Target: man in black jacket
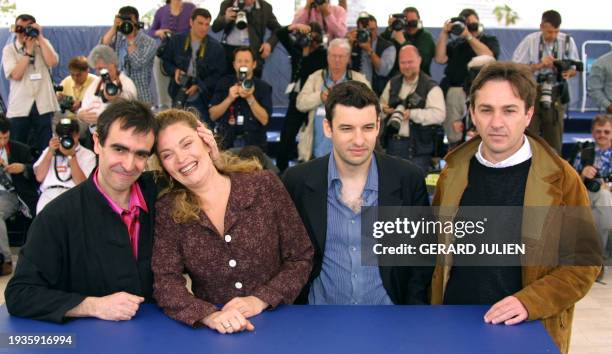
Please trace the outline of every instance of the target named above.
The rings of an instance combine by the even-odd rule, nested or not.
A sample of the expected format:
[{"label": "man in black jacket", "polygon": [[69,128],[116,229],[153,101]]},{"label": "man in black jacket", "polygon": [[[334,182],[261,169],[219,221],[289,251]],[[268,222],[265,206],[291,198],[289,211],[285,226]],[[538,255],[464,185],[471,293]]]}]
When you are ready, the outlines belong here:
[{"label": "man in black jacket", "polygon": [[410,162],[373,152],[380,127],[380,110],[375,93],[364,84],[356,81],[349,81],[333,87],[326,103],[326,117],[324,121],[324,132],[333,141],[333,149],[331,154],[289,169],[284,174],[283,181],[297,208],[308,232],[315,250],[313,269],[309,281],[298,298],[297,303],[323,304],[427,304],[427,290],[433,267],[395,267],[387,266],[371,267],[363,266],[361,260],[361,237],[362,207],[379,206],[428,206],[428,198],[422,172]]},{"label": "man in black jacket", "polygon": [[163,68],[173,78],[168,89],[169,94],[173,101],[173,107],[179,108],[192,107],[196,108],[200,114],[200,118],[211,125],[208,112],[208,105],[214,91],[216,84],[225,72],[225,62],[219,59],[225,55],[222,47],[217,40],[208,35],[211,18],[209,11],[198,7],[192,13],[190,21],[190,32],[172,35],[162,54]]},{"label": "man in black jacket", "polygon": [[26,214],[33,214],[36,204],[38,198],[32,164],[33,158],[30,148],[26,145],[18,142],[10,140],[10,121],[5,117],[3,113],[0,113],[0,252],[4,259],[0,269],[0,275],[7,275],[12,273],[12,263],[8,237],[8,233],[5,221],[20,210],[27,209]]},{"label": "man in black jacket", "polygon": [[[233,53],[236,47],[249,46],[257,56],[257,69],[255,72],[255,77],[261,77],[263,70],[264,61],[271,53],[278,41],[275,33],[281,26],[278,22],[273,12],[272,6],[267,2],[263,0],[224,0],[220,5],[218,16],[213,23],[212,30],[217,33],[223,30],[221,42],[226,50],[227,71],[232,71]],[[270,36],[264,43],[264,38],[267,28],[270,32]]]},{"label": "man in black jacket", "polygon": [[94,317],[106,320],[130,320],[143,301],[152,301],[152,272],[150,268],[153,239],[154,207],[157,191],[151,175],[142,174],[153,146],[156,124],[151,110],[143,103],[119,99],[108,106],[98,119],[97,131],[94,135],[94,148],[99,157],[99,167],[87,180],[53,200],[36,218],[30,228],[26,245],[21,250],[15,274],[8,284],[5,293],[7,309],[13,315],[61,323],[71,317]]}]

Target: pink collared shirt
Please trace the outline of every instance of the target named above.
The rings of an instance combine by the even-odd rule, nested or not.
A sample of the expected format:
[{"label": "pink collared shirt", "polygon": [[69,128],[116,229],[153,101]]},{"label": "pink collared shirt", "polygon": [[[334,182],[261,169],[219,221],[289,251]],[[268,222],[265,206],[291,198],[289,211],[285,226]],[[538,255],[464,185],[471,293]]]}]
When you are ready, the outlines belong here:
[{"label": "pink collared shirt", "polygon": [[[309,20],[310,21],[318,22],[329,35],[329,40],[345,37],[347,33],[346,16],[346,10],[340,6],[333,5],[329,5],[330,14],[325,18],[313,8],[307,9],[304,7],[296,13],[292,22],[294,24],[299,23],[308,25]],[[310,19],[309,16],[309,11],[310,13]]]},{"label": "pink collared shirt", "polygon": [[140,227],[139,217],[141,209],[148,213],[148,209],[140,187],[138,183],[132,184],[130,193],[129,210],[123,209],[119,204],[114,201],[104,192],[99,183],[97,178],[98,172],[98,168],[94,172],[93,180],[95,185],[98,190],[106,199],[113,210],[115,212],[120,216],[123,222],[127,227],[133,254],[135,260],[138,260],[138,246]]}]

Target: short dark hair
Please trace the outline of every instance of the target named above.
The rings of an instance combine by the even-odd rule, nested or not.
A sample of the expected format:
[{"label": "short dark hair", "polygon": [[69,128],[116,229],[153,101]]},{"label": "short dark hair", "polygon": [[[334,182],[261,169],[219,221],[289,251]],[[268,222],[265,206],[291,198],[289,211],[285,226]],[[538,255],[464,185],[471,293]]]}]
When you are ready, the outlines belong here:
[{"label": "short dark hair", "polygon": [[97,124],[97,133],[100,144],[104,145],[111,126],[116,121],[120,121],[120,129],[125,130],[135,127],[135,133],[140,134],[146,134],[151,132],[155,135],[157,132],[157,123],[151,110],[148,105],[137,100],[128,100],[119,98],[107,106],[105,110],[100,115]]},{"label": "short dark hair", "polygon": [[516,96],[520,97],[525,103],[525,111],[534,106],[537,93],[537,85],[534,79],[531,71],[527,65],[511,62],[493,62],[484,66],[474,80],[470,89],[469,99],[472,110],[475,106],[476,93],[489,81],[506,81],[510,83]]},{"label": "short dark hair", "polygon": [[560,13],[554,10],[547,10],[549,11],[545,11],[542,15],[541,23],[548,23],[554,27],[555,28],[559,28],[562,22]]},{"label": "short dark hair", "polygon": [[459,17],[462,17],[466,19],[467,19],[467,17],[474,15],[479,21],[479,17],[477,13],[474,9],[469,8],[465,8],[459,13]]},{"label": "short dark hair", "polygon": [[1,133],[5,133],[9,131],[10,129],[10,121],[7,117],[6,119],[5,113],[1,112],[0,113],[0,131]]},{"label": "short dark hair", "polygon": [[36,21],[35,17],[31,15],[27,14],[21,14],[17,16],[15,20],[15,23],[20,20],[35,23]]},{"label": "short dark hair", "polygon": [[198,16],[200,16],[206,19],[211,19],[211,15],[209,11],[207,9],[203,8],[195,8],[192,12],[190,17],[193,22]]},{"label": "short dark hair", "polygon": [[75,56],[69,61],[68,65],[68,69],[71,70],[84,71],[88,71],[89,69],[87,58],[84,56]]},{"label": "short dark hair", "polygon": [[256,61],[256,57],[255,53],[251,47],[247,46],[239,46],[241,47],[237,47],[233,52],[232,57],[232,62],[234,62],[236,57],[237,53],[242,52],[249,52],[251,55],[254,61]]},{"label": "short dark hair", "polygon": [[137,22],[139,19],[139,13],[137,9],[135,7],[131,6],[124,6],[119,9],[119,15],[124,16],[130,16],[134,15]]},{"label": "short dark hair", "polygon": [[413,7],[407,7],[401,12],[405,15],[403,16],[406,16],[406,14],[411,12],[416,13],[416,14],[419,20],[420,18],[420,14],[417,8]]},{"label": "short dark hair", "polygon": [[330,92],[325,106],[326,114],[325,118],[331,123],[333,119],[333,111],[336,105],[338,104],[349,107],[362,108],[373,105],[376,110],[377,120],[380,113],[380,108],[378,98],[372,89],[362,82],[351,80],[335,85]]}]

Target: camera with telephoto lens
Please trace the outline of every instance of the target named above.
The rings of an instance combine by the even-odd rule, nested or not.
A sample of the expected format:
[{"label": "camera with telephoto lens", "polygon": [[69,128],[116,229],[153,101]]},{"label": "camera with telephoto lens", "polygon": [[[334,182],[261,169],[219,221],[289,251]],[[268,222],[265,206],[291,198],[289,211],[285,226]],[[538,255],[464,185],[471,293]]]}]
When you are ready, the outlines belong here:
[{"label": "camera with telephoto lens", "polygon": [[[77,121],[69,118],[62,118],[56,126],[55,131],[59,139],[61,147],[66,150],[72,149],[75,145],[75,141],[73,137],[74,134],[79,132],[79,126]],[[56,150],[57,154],[61,155],[61,150]]]},{"label": "camera with telephoto lens", "polygon": [[389,127],[399,131],[401,125],[402,119],[403,121],[405,107],[401,104],[396,106],[394,111],[391,114],[388,120],[387,125]]},{"label": "camera with telephoto lens", "polygon": [[395,109],[391,114],[388,120],[387,125],[388,127],[399,130],[402,121],[404,116],[404,111],[407,109],[411,109],[418,108],[423,101],[422,97],[415,92],[406,97],[403,104],[398,104]]},{"label": "camera with telephoto lens", "polygon": [[74,97],[65,95],[61,97],[58,101],[60,108],[61,112],[64,113],[68,110],[68,111],[71,110],[74,105],[75,99],[74,101]]},{"label": "camera with telephoto lens", "polygon": [[187,91],[190,87],[194,85],[196,81],[194,77],[186,74],[182,74],[179,79],[179,87],[178,91],[173,100],[172,105],[173,108],[185,108],[186,103],[189,96],[188,97]]},{"label": "camera with telephoto lens", "polygon": [[450,31],[449,32],[457,36],[461,35],[464,31],[466,27],[465,20],[463,17],[454,17],[449,20],[449,22],[451,25]]},{"label": "camera with telephoto lens", "polygon": [[242,30],[246,28],[247,28],[248,24],[246,12],[244,10],[245,4],[244,0],[238,0],[236,4],[232,9],[236,12],[236,16],[235,25],[237,29]]},{"label": "camera with telephoto lens", "polygon": [[407,27],[407,22],[404,15],[400,13],[396,14],[393,14],[392,16],[394,20],[391,24],[391,27],[393,31],[401,31],[405,30],[408,26]]},{"label": "camera with telephoto lens", "polygon": [[551,73],[546,74],[539,74],[537,78],[537,82],[539,83],[541,91],[540,98],[539,102],[542,107],[549,110],[552,106],[553,97],[553,89],[556,79],[555,74]]},{"label": "camera with telephoto lens", "polygon": [[108,69],[101,69],[100,71],[100,75],[101,79],[104,84],[104,92],[109,96],[116,96],[119,92],[119,86],[114,83],[111,78]]},{"label": "camera with telephoto lens", "polygon": [[238,80],[244,90],[250,90],[252,89],[254,85],[254,81],[251,79],[247,79],[248,73],[248,68],[246,67],[240,67],[239,70],[238,76]]}]

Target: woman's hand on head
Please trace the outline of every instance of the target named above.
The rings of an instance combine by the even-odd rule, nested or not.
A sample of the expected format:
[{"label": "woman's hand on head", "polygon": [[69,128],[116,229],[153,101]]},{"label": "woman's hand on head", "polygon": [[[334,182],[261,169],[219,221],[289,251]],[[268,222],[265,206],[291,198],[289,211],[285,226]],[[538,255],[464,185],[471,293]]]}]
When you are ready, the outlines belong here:
[{"label": "woman's hand on head", "polygon": [[220,154],[213,132],[204,125],[203,123],[199,122],[196,130],[198,135],[209,148],[210,150],[210,156],[212,161],[214,162],[220,158]]}]

